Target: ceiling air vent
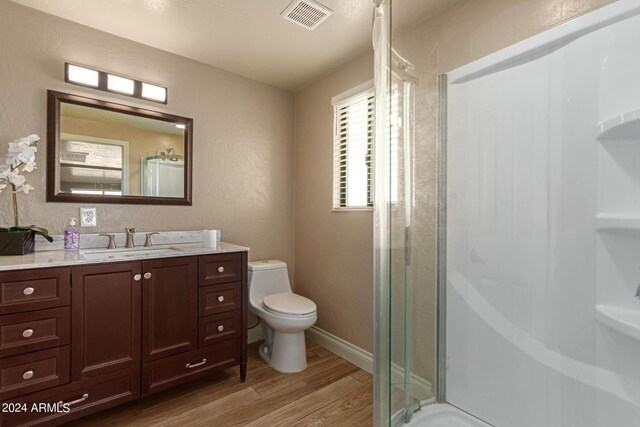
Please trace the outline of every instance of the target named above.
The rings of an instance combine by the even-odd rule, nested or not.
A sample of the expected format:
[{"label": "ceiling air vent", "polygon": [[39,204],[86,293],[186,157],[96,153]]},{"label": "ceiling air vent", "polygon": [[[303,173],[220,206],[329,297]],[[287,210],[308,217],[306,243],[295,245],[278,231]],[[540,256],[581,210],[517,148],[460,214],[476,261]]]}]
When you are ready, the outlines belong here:
[{"label": "ceiling air vent", "polygon": [[295,0],[280,14],[285,18],[295,23],[308,29],[313,30],[330,15],[334,12],[327,7],[313,0]]}]

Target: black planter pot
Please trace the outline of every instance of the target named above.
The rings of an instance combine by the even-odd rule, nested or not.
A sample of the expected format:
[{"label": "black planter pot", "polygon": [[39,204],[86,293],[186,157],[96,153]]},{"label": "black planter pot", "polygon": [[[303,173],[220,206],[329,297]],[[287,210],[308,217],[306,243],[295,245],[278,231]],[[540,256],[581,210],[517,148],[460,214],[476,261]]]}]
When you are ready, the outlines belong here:
[{"label": "black planter pot", "polygon": [[17,255],[23,255],[33,253],[35,249],[35,233],[31,231],[21,231],[19,232],[0,232],[0,256]]}]

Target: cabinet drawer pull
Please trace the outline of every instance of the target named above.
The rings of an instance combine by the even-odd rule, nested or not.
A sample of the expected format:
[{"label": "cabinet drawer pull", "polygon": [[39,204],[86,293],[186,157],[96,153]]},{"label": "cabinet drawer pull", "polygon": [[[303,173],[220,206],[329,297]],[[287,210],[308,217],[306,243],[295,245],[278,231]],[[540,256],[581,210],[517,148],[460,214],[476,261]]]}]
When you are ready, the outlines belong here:
[{"label": "cabinet drawer pull", "polygon": [[22,336],[25,338],[28,338],[32,336],[34,332],[33,329],[26,329],[22,332]]},{"label": "cabinet drawer pull", "polygon": [[27,287],[23,289],[23,294],[28,296],[33,294],[35,290],[33,287]]},{"label": "cabinet drawer pull", "polygon": [[32,378],[34,375],[34,371],[32,370],[28,370],[23,373],[22,377],[24,380],[28,380]]},{"label": "cabinet drawer pull", "polygon": [[219,266],[221,267],[217,267],[219,268],[217,269],[219,273],[223,273],[224,272],[224,268],[223,266]]},{"label": "cabinet drawer pull", "polygon": [[[76,404],[80,403],[88,399],[90,394],[86,393],[84,394],[83,394],[81,398],[66,403],[69,407]],[[65,403],[62,400],[58,402],[58,407],[62,406]]]},{"label": "cabinet drawer pull", "polygon": [[224,330],[224,326],[223,325],[219,325],[217,328],[218,331],[221,332]]},{"label": "cabinet drawer pull", "polygon": [[144,278],[146,279],[150,279],[152,275],[151,274],[150,272],[146,272],[145,274],[144,272]]},{"label": "cabinet drawer pull", "polygon": [[206,364],[207,360],[206,358],[203,358],[201,362],[193,364],[189,363],[186,364],[186,368],[190,369],[201,366],[205,364]]},{"label": "cabinet drawer pull", "polygon": [[218,296],[218,299],[217,297],[218,302],[224,302],[225,299],[224,296]]},{"label": "cabinet drawer pull", "polygon": [[142,277],[141,274],[135,274],[134,276],[134,280],[136,281],[140,281]]}]

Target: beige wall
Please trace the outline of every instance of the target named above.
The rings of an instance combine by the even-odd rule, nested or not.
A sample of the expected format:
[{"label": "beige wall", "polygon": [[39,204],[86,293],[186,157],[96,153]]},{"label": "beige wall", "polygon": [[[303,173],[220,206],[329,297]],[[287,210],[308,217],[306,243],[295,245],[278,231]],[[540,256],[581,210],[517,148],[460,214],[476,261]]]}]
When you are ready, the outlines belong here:
[{"label": "beige wall", "polygon": [[[47,227],[54,233],[61,233],[70,216],[78,216],[79,204],[45,203],[46,90],[51,89],[194,118],[193,207],[180,207],[125,205],[97,205],[98,227],[87,232],[119,231],[126,226],[146,230],[175,230],[217,228],[222,230],[224,240],[252,247],[250,259],[279,258],[293,265],[293,146],[294,106],[292,93],[209,66],[19,6],[6,0],[0,0],[0,157],[4,156],[5,142],[35,132],[42,137],[37,155],[38,169],[28,179],[37,188],[31,195],[19,195],[21,221]],[[168,87],[169,99],[166,106],[84,88],[64,83],[63,65],[65,60],[134,77]],[[0,196],[0,224],[10,223],[9,195],[3,192]]]},{"label": "beige wall", "polygon": [[352,61],[346,66],[296,94],[296,149],[295,162],[296,264],[295,288],[297,292],[314,300],[318,307],[318,327],[337,335],[362,348],[371,350],[372,326],[372,260],[373,229],[371,212],[332,212],[333,108],[331,102],[332,97],[373,78],[372,55],[367,54]]},{"label": "beige wall", "polygon": [[[332,119],[331,97],[372,78],[372,55],[364,55],[350,62],[340,69],[296,93],[295,205],[296,209],[296,291],[314,299],[318,305],[318,326],[368,351],[372,348],[372,214],[363,212],[331,213],[332,193]],[[415,63],[420,74],[437,74],[446,72],[519,41],[572,17],[610,2],[605,0],[461,0],[443,12],[425,20],[397,36],[393,42],[399,53]],[[434,105],[427,102],[417,122],[424,127],[421,158],[425,165],[423,180],[424,212],[420,213],[424,235],[432,240],[413,256],[422,259],[420,285],[425,289],[416,293],[416,363],[425,377],[433,382],[435,342],[435,252],[435,162]],[[424,96],[434,99],[435,91]],[[402,2],[395,2],[396,7],[402,7]]]}]

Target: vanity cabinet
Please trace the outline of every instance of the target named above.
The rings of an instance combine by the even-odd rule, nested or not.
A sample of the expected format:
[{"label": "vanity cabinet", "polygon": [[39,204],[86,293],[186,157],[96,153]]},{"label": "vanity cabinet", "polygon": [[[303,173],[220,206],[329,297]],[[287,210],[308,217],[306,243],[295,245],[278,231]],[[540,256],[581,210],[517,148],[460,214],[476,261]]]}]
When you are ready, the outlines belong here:
[{"label": "vanity cabinet", "polygon": [[143,269],[144,273],[142,285],[143,299],[143,361],[148,362],[187,351],[197,349],[197,306],[198,302],[197,285],[197,257],[182,257],[180,258],[168,258],[143,262]]},{"label": "vanity cabinet", "polygon": [[[0,412],[0,426],[56,425],[205,376],[217,371],[239,365],[241,382],[246,376],[247,309],[246,305],[247,273],[247,252],[226,253],[74,266],[70,267],[0,272],[0,399],[4,408],[19,408],[23,410]],[[47,410],[33,411],[34,405],[49,405]]]},{"label": "vanity cabinet", "polygon": [[69,334],[70,322],[70,268],[54,268],[0,272],[0,400],[8,399],[68,383],[70,376],[70,338]]},{"label": "vanity cabinet", "polygon": [[134,375],[139,371],[141,356],[141,292],[140,279],[142,266],[139,262],[133,262],[74,267],[72,272],[72,379],[78,381],[117,371],[126,371]]},{"label": "vanity cabinet", "polygon": [[[183,293],[186,285],[192,298],[185,299],[183,294],[174,300],[171,289],[171,280],[161,279],[168,282],[163,286],[158,282],[158,288],[166,290],[153,299],[145,292],[145,314],[151,301],[158,300],[158,306],[166,306],[165,310],[157,310],[158,314],[165,313],[174,313],[173,320],[164,318],[156,325],[162,325],[158,330],[159,335],[165,330],[171,330],[174,338],[164,338],[158,351],[166,357],[154,357],[151,352],[147,352],[142,374],[142,395],[146,396],[232,366],[240,365],[240,380],[244,381],[246,374],[246,327],[247,307],[242,302],[246,297],[247,262],[246,252],[198,256],[187,268],[186,258],[182,267],[185,271],[179,276],[184,278],[186,271],[194,273],[193,280],[183,284]],[[155,316],[149,315],[150,322],[145,321],[145,331],[155,323]],[[175,269],[180,263],[179,259],[172,259],[176,264],[166,266]],[[221,316],[212,316],[213,313],[225,313]],[[150,280],[152,281],[156,274],[152,272]],[[154,334],[147,334],[146,340]],[[161,265],[157,263],[157,268],[161,270]]]}]

